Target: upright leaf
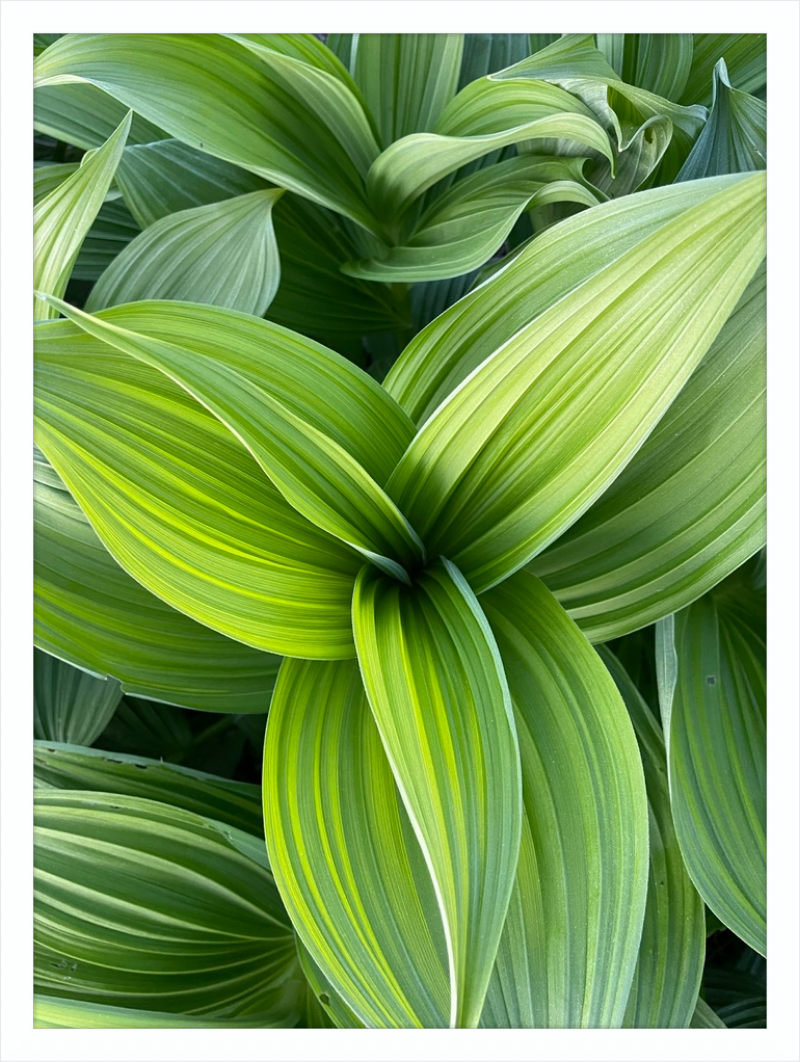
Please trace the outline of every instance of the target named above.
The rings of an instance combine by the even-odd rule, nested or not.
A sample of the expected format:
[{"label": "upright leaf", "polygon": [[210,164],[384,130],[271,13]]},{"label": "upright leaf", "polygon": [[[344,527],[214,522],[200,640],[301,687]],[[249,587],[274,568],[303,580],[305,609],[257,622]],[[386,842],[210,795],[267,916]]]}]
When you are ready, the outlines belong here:
[{"label": "upright leaf", "polygon": [[118,682],[103,676],[89,674],[39,650],[34,648],[34,734],[38,738],[89,745],[101,734],[123,696],[123,692]]},{"label": "upright leaf", "polygon": [[732,81],[740,91],[753,94],[762,90],[766,84],[766,34],[693,34],[693,56],[691,69],[681,102],[711,104],[713,90],[713,72],[720,58],[724,59]]}]

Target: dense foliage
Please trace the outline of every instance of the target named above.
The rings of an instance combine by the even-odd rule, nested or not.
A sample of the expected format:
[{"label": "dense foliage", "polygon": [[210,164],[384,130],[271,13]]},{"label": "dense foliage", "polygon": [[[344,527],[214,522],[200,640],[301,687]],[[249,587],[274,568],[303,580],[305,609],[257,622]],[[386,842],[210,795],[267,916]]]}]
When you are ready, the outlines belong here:
[{"label": "dense foliage", "polygon": [[38,35],[35,39],[35,992],[39,1027],[721,1027],[765,1024],[765,348],[766,40],[755,35]]}]

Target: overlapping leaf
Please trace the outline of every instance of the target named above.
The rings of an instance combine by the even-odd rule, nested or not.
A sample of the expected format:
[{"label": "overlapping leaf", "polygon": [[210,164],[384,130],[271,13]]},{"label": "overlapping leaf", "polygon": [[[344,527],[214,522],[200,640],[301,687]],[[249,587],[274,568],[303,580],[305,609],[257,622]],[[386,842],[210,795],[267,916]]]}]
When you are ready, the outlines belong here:
[{"label": "overlapping leaf", "polygon": [[693,57],[689,76],[681,102],[711,104],[713,92],[713,71],[720,58],[724,58],[732,83],[741,91],[754,94],[763,90],[766,84],[766,34],[693,34]]},{"label": "overlapping leaf", "polygon": [[693,39],[691,34],[681,33],[657,34],[596,34],[597,46],[604,54],[622,81],[642,88],[664,98],[677,101],[681,99],[689,77],[693,58]]},{"label": "overlapping leaf", "polygon": [[116,709],[123,695],[120,685],[113,679],[86,673],[35,648],[34,653],[34,733],[37,738],[83,745],[89,745],[100,735]]}]

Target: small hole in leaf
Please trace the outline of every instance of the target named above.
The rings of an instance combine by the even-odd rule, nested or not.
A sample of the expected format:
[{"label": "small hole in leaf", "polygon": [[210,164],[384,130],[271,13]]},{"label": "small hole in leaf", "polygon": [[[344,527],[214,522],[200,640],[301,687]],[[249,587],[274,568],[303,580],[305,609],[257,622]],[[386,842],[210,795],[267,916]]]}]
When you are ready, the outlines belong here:
[{"label": "small hole in leaf", "polygon": [[716,678],[714,675],[711,675],[707,676],[706,681],[708,685],[715,685],[716,683]]},{"label": "small hole in leaf", "polygon": [[330,1001],[330,997],[326,993],[322,993],[319,997],[320,1002],[325,1005],[329,1005]]}]

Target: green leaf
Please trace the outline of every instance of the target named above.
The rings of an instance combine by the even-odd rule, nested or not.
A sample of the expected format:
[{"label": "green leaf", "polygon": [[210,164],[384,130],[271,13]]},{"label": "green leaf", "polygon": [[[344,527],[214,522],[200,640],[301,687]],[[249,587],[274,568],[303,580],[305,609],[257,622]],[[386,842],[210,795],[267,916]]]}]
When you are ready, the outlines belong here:
[{"label": "green leaf", "polygon": [[741,565],[765,540],[766,522],[766,270],[761,266],[706,355],[642,449],[601,498],[566,533],[532,562],[531,569],[543,579],[593,642],[619,636],[687,605]]},{"label": "green leaf", "polygon": [[712,105],[709,119],[677,177],[677,181],[692,180],[719,174],[761,170],[766,169],[766,106],[764,102],[734,88],[729,79],[724,59],[720,59],[714,69]]},{"label": "green leaf", "polygon": [[[131,117],[129,113],[102,148],[84,160],[80,168],[34,206],[34,289],[60,297],[65,293],[70,275],[82,243],[103,203],[114,176],[129,130]],[[34,319],[46,319],[59,316],[55,308],[34,300]]]},{"label": "green leaf", "polygon": [[37,738],[89,745],[101,734],[122,699],[123,691],[115,680],[86,673],[35,648],[34,653],[34,733]]},{"label": "green leaf", "polygon": [[477,1027],[507,909],[518,855],[521,818],[521,786],[518,746],[508,689],[494,637],[475,597],[457,569],[444,559],[426,571],[409,590],[365,567],[359,575],[354,592],[353,615],[355,642],[366,691],[394,776],[432,877],[446,935],[451,987],[451,1027]]},{"label": "green leaf", "polygon": [[378,150],[359,101],[337,77],[313,65],[250,40],[239,41],[215,34],[79,35],[63,37],[36,60],[35,76],[38,86],[85,81],[99,87],[188,144],[233,163],[345,214],[368,229],[375,225],[364,199],[363,180]]},{"label": "green leaf", "polygon": [[53,191],[69,177],[76,173],[80,167],[80,163],[76,162],[69,163],[59,163],[39,165],[34,168],[34,205]]},{"label": "green leaf", "polygon": [[674,617],[674,629],[662,624],[657,649],[665,679],[659,689],[668,753],[670,794],[676,830],[689,874],[708,907],[733,931],[760,954],[766,955],[766,877],[765,854],[766,802],[766,630],[765,594],[741,585],[736,574]]},{"label": "green leaf", "polygon": [[116,258],[139,233],[139,227],[121,199],[103,203],[83,242],[74,265],[71,276],[75,280],[96,281],[110,266]]},{"label": "green leaf", "polygon": [[[67,143],[86,150],[99,147],[110,137],[125,118],[129,108],[92,84],[62,83],[54,86],[39,88],[34,94],[34,129]],[[146,144],[167,137],[166,133],[137,114],[132,114],[128,144]]]},{"label": "green leaf", "polygon": [[459,91],[472,81],[517,62],[530,54],[528,34],[494,33],[464,34],[464,41],[458,87]]},{"label": "green leaf", "polygon": [[744,972],[734,969],[719,969],[711,968],[705,973],[703,987],[706,998],[726,1027],[731,1028],[767,1028],[767,995],[765,982]]},{"label": "green leaf", "polygon": [[363,1028],[363,1025],[352,1011],[337,994],[330,983],[313,960],[310,954],[298,936],[296,941],[300,963],[311,990],[316,997],[328,1021],[337,1028]]},{"label": "green leaf", "polygon": [[[35,338],[37,441],[74,496],[112,556],[142,585],[178,610],[232,638],[268,651],[329,659],[354,655],[349,610],[355,575],[361,565],[357,555],[295,513],[249,453],[217,418],[165,375],[91,337],[69,321],[39,324]],[[166,330],[186,328],[187,303],[176,314],[170,304],[139,304],[137,314],[147,313]],[[212,346],[238,343],[233,319],[255,328],[263,322],[230,314],[221,328],[207,327],[205,337]],[[102,315],[112,321],[127,310],[111,309]]]},{"label": "green leaf", "polygon": [[363,93],[364,100],[376,123],[380,147],[385,148],[395,141],[410,134],[433,130],[443,109],[455,95],[462,61],[463,35],[459,34],[363,33],[358,36],[354,67],[354,76]]},{"label": "green leaf", "polygon": [[193,732],[186,712],[181,708],[137,698],[126,697],[97,742],[98,747],[108,751],[162,759],[169,761],[180,760],[193,744]]},{"label": "green leaf", "polygon": [[629,677],[613,654],[601,646],[599,653],[625,702],[635,730],[644,768],[648,800],[650,835],[650,871],[641,946],[635,975],[626,1013],[625,1026],[632,1028],[685,1028],[689,1026],[696,1005],[705,956],[705,908],[686,871],[675,832],[670,806],[665,745],[661,728]]},{"label": "green leaf", "polygon": [[287,660],[282,666],[267,725],[263,780],[265,830],[270,861],[278,888],[300,939],[338,995],[367,1028],[447,1028],[450,1011],[446,946],[436,899],[424,859],[396,788],[355,662],[328,663]]},{"label": "green leaf", "polygon": [[[523,327],[495,352],[439,407],[414,438],[387,487],[433,554],[447,554],[479,593],[507,577],[565,531],[611,484],[662,417],[714,339],[764,255],[764,175],[716,186],[717,193],[660,227],[629,250],[609,255],[615,259]],[[542,237],[548,247],[562,233],[581,231],[581,217],[563,223]],[[634,198],[633,212],[647,214],[649,200],[645,193]],[[541,284],[534,241],[526,264]],[[699,304],[695,292],[702,281],[705,299]],[[502,283],[506,273],[501,269],[492,283]],[[587,212],[597,217],[609,204]],[[491,289],[492,282],[475,292],[479,296]]]},{"label": "green leaf", "polygon": [[263,822],[260,787],[234,781],[159,760],[47,741],[34,743],[34,788],[88,791],[144,798],[161,802],[235,827],[263,839]]},{"label": "green leaf", "polygon": [[352,547],[392,575],[408,580],[405,569],[416,567],[425,554],[420,539],[382,487],[413,431],[411,423],[374,380],[328,349],[269,323],[241,314],[191,304],[158,302],[133,304],[94,317],[60,303],[59,308],[90,335],[150,365],[185,387],[199,402],[217,416],[248,449],[290,504],[307,519]]},{"label": "green leaf", "polygon": [[36,646],[83,669],[118,678],[124,692],[199,709],[240,712],[265,712],[280,660],[222,636],[173,609],[132,579],[106,550],[76,502],[39,450],[35,452],[34,490],[34,638]]},{"label": "green leaf", "polygon": [[482,1019],[486,1027],[568,1028],[621,1026],[636,963],[645,905],[648,869],[647,802],[642,767],[631,723],[615,685],[591,647],[544,586],[528,573],[521,572],[480,599],[498,642],[514,706],[522,765],[524,816],[519,865],[497,961]]},{"label": "green leaf", "polygon": [[692,65],[693,51],[693,39],[691,34],[671,33],[667,34],[597,34],[597,46],[604,54],[622,81],[642,88],[656,95],[675,101],[680,100],[686,86]]},{"label": "green leaf", "polygon": [[123,303],[155,299],[175,299],[225,307],[263,317],[277,290],[280,280],[280,261],[272,223],[272,208],[283,193],[283,189],[264,189],[216,203],[178,212],[156,222],[129,244],[100,278],[86,302],[86,310],[91,312]]},{"label": "green leaf", "polygon": [[689,1027],[695,1029],[702,1028],[726,1028],[725,1024],[717,1015],[714,1011],[702,998],[698,998],[695,1010]]},{"label": "green leaf", "polygon": [[740,91],[753,94],[763,89],[766,84],[766,34],[693,34],[693,60],[688,80],[681,102],[711,104],[713,91],[713,72],[720,58],[724,58],[731,80]]},{"label": "green leaf", "polygon": [[34,1029],[245,1029],[284,1028],[292,1026],[298,1008],[299,982],[291,981],[281,988],[267,994],[266,998],[272,1005],[267,1012],[243,1017],[200,1017],[189,1015],[174,1015],[162,1012],[112,1006],[34,993]]},{"label": "green leaf", "polygon": [[293,933],[269,871],[248,855],[248,834],[161,803],[115,794],[45,791],[35,793],[35,980],[40,992],[87,1002],[178,1014],[243,1016],[269,1013],[277,989],[292,975],[297,964]]}]

